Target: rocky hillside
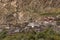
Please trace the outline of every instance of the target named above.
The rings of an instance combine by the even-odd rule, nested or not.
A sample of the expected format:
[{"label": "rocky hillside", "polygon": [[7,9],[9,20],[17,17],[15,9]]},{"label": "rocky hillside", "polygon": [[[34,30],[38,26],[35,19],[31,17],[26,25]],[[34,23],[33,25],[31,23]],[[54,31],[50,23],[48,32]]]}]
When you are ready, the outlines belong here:
[{"label": "rocky hillside", "polygon": [[40,20],[40,14],[43,13],[47,13],[45,12],[52,13],[51,16],[53,14],[54,16],[55,13],[59,13],[60,15],[59,11],[60,13],[60,0],[28,0],[30,1],[26,0],[0,0],[0,24],[4,24],[2,23],[6,24],[7,23],[8,25],[9,22],[13,24],[20,23],[22,23],[26,21],[30,21],[28,20],[32,18],[35,20],[38,19],[36,20]]},{"label": "rocky hillside", "polygon": [[60,40],[60,0],[0,0],[0,40]]}]

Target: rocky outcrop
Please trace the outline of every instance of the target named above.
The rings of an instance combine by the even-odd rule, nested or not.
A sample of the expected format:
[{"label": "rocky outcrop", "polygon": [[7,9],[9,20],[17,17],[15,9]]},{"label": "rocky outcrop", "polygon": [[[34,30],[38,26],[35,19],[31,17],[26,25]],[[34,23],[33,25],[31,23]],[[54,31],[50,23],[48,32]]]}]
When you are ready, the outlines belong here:
[{"label": "rocky outcrop", "polygon": [[[43,21],[44,26],[42,26],[44,28],[45,25],[47,26],[48,25],[48,26],[50,25],[53,24],[53,25],[56,25],[54,23],[56,23],[56,22],[52,22],[53,23],[49,22],[49,23],[47,23],[47,21],[46,22],[45,21],[43,21],[43,18],[44,16],[42,17],[39,15],[46,12],[49,12],[50,13],[50,12],[57,12],[57,13],[60,12],[60,0],[0,0],[0,25],[1,27],[5,27],[5,26],[8,26],[7,28],[12,26],[11,25],[13,25],[12,27],[19,27],[19,28],[22,27],[23,32],[25,27],[26,27],[28,23],[30,23],[30,22],[38,22],[40,25],[42,21]],[[54,21],[57,21],[60,20],[60,17],[56,17]],[[5,26],[1,26],[1,25],[5,25]],[[58,25],[60,25],[60,23]],[[28,29],[29,30],[29,28]],[[55,13],[54,13],[55,14]],[[60,15],[60,14],[59,14]],[[42,19],[41,18],[42,18]],[[45,23],[44,23],[45,22]],[[58,23],[58,22],[57,22]],[[49,24],[49,25],[48,24]],[[41,28],[42,29],[42,28]],[[37,29],[36,30],[37,30]]]}]

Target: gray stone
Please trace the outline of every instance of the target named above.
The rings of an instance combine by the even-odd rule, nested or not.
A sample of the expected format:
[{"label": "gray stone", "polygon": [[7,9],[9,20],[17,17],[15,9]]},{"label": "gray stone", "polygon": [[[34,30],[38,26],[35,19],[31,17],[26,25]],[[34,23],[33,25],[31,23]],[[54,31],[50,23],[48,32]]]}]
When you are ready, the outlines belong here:
[{"label": "gray stone", "polygon": [[27,26],[31,26],[32,28],[36,26],[39,27],[40,25],[41,24],[34,22],[29,23]]},{"label": "gray stone", "polygon": [[0,32],[4,31],[2,30],[4,29],[0,29]]}]

